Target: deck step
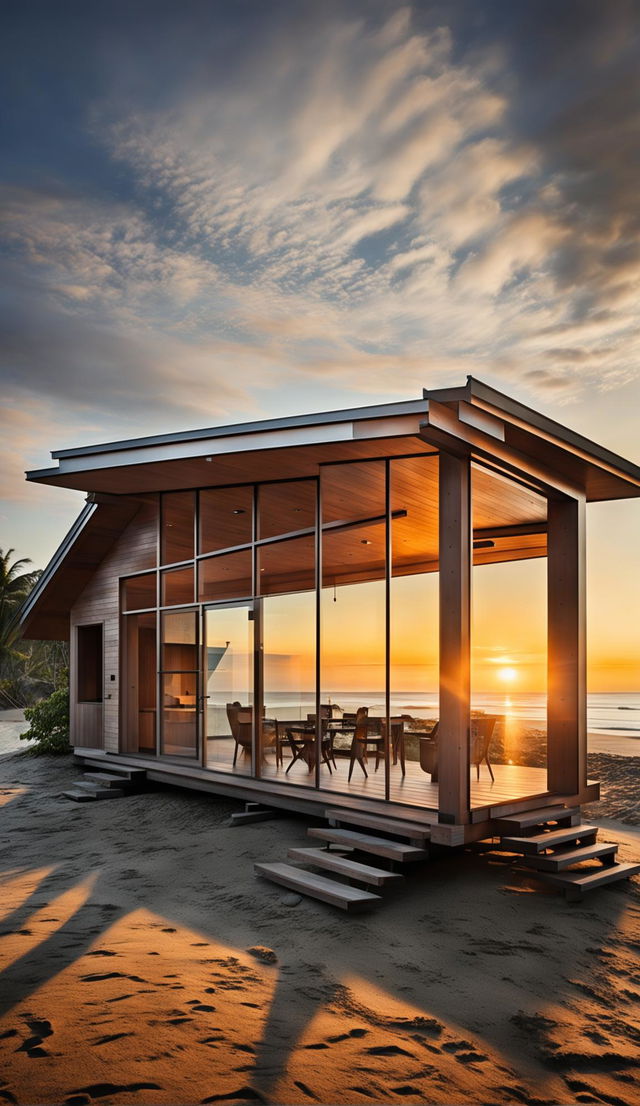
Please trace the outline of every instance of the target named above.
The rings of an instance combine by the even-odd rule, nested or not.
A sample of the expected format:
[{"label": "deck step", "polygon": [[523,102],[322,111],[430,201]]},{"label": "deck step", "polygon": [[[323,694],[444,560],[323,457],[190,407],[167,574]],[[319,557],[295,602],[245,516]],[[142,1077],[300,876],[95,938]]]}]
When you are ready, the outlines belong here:
[{"label": "deck step", "polygon": [[85,772],[83,775],[84,780],[106,787],[131,787],[130,781],[125,777],[105,772]]},{"label": "deck step", "polygon": [[534,855],[528,855],[521,858],[527,867],[533,868],[538,871],[559,872],[583,861],[592,859],[598,860],[605,866],[614,865],[618,844],[597,844],[563,850],[552,854]]},{"label": "deck step", "polygon": [[319,828],[308,828],[308,835],[334,844],[342,845],[402,863],[426,859],[429,855],[425,849],[392,841],[381,837],[370,836],[353,831],[341,829]]},{"label": "deck step", "polygon": [[254,868],[255,872],[267,879],[350,912],[362,911],[375,905],[381,901],[380,896],[364,890],[339,883],[323,876],[283,863],[255,863]]},{"label": "deck step", "polygon": [[557,873],[537,872],[538,877],[559,887],[564,891],[568,901],[579,901],[583,893],[607,884],[628,878],[640,871],[640,864],[626,863],[619,863],[614,865],[593,870]]},{"label": "deck step", "polygon": [[404,876],[399,873],[391,872],[354,861],[343,855],[320,848],[291,848],[288,852],[289,858],[329,870],[348,877],[367,886],[382,886],[404,880]]},{"label": "deck step", "polygon": [[238,825],[263,821],[274,819],[281,816],[281,812],[277,810],[261,808],[231,813],[230,820],[231,825]]},{"label": "deck step", "polygon": [[324,816],[332,826],[343,825],[357,825],[405,838],[411,841],[424,842],[430,840],[431,830],[429,826],[419,826],[412,823],[361,812],[332,808],[324,811]]},{"label": "deck step", "polygon": [[559,828],[578,824],[581,816],[581,811],[579,807],[573,807],[569,808],[558,805],[524,812],[520,814],[511,815],[496,821],[496,829],[502,834],[518,834],[526,830],[555,821]]},{"label": "deck step", "polygon": [[68,791],[62,792],[65,797],[81,802],[85,802],[108,799],[113,799],[123,797],[125,792],[120,789],[112,788],[101,788],[96,785],[89,786],[81,781],[72,786]]},{"label": "deck step", "polygon": [[142,784],[146,778],[146,769],[115,763],[111,760],[104,760],[101,758],[87,758],[79,756],[74,758],[75,763],[81,766],[89,772],[105,773],[110,775],[114,775],[133,784]]},{"label": "deck step", "polygon": [[583,845],[591,844],[595,841],[598,830],[596,826],[584,825],[578,825],[571,827],[547,832],[527,837],[514,837],[504,836],[501,840],[501,846],[507,850],[524,854],[537,854],[547,849],[570,844],[579,840]]},{"label": "deck step", "polygon": [[62,796],[76,802],[91,802],[96,801],[95,796],[85,790],[78,790],[71,788],[62,793]]}]

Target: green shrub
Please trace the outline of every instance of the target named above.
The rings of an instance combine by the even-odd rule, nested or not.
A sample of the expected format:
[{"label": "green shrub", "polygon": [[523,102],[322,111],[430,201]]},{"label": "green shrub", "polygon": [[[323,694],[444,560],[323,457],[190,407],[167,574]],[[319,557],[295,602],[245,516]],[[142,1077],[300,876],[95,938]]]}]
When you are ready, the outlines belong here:
[{"label": "green shrub", "polygon": [[71,751],[69,740],[69,688],[61,688],[53,693],[50,697],[25,710],[25,717],[31,728],[20,735],[20,739],[34,741],[34,745],[25,751],[31,755],[41,755],[45,754],[60,755]]}]

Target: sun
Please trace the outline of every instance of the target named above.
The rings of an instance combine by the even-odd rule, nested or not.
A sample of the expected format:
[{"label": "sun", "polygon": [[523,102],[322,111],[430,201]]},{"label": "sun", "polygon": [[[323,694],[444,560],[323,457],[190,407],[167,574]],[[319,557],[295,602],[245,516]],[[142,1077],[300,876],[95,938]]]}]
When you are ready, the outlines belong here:
[{"label": "sun", "polygon": [[503,667],[498,670],[497,675],[499,680],[505,683],[512,683],[517,680],[518,676],[517,668],[511,667]]}]

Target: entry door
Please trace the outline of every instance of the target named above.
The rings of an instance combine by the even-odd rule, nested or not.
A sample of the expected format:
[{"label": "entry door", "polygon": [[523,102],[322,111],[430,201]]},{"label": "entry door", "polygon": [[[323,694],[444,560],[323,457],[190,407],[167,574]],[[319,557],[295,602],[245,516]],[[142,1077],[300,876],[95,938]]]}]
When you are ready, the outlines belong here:
[{"label": "entry door", "polygon": [[252,775],[254,735],[254,606],[252,602],[207,607],[204,612],[203,647],[204,690],[202,720],[205,754],[205,766],[211,769],[245,775]]}]

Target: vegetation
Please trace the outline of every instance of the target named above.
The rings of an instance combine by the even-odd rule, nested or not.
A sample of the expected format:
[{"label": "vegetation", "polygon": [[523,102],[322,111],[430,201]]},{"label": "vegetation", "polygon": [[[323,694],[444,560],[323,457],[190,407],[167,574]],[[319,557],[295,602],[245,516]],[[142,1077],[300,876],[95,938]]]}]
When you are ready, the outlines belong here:
[{"label": "vegetation", "polygon": [[0,549],[0,709],[19,708],[31,705],[65,685],[68,665],[68,652],[66,643],[53,641],[21,641],[18,619],[20,609],[41,575],[40,571],[24,571],[30,561],[24,558],[11,561],[14,550],[10,549],[4,552]]},{"label": "vegetation", "polygon": [[29,740],[35,743],[25,751],[30,755],[61,755],[71,751],[69,740],[69,696],[68,687],[61,687],[51,695],[34,706],[25,708],[25,717],[31,728],[20,735],[20,740]]}]

